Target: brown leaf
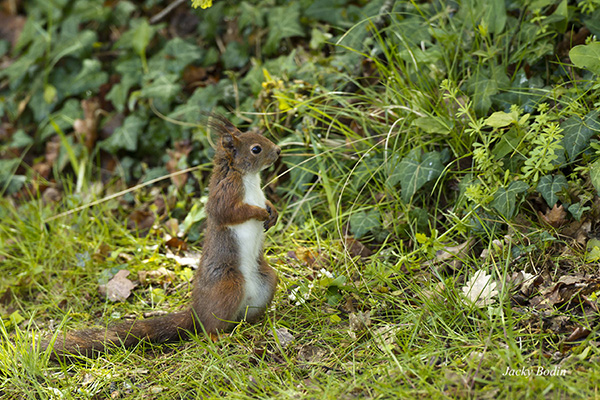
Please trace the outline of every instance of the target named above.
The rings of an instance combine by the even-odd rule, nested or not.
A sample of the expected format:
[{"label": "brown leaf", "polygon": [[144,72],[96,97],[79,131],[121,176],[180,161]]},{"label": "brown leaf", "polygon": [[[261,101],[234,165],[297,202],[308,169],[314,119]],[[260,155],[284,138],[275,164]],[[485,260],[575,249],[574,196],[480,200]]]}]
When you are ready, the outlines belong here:
[{"label": "brown leaf", "polygon": [[173,236],[168,240],[164,243],[166,247],[177,250],[183,250],[183,251],[187,250],[187,243],[183,240],[175,236]]},{"label": "brown leaf", "polygon": [[0,40],[6,40],[11,43],[12,47],[14,48],[26,23],[26,18],[22,16],[16,15],[9,15],[3,12],[0,15]]},{"label": "brown leaf", "polygon": [[131,295],[131,290],[136,286],[127,277],[131,272],[127,270],[120,270],[105,286],[105,292],[106,296],[110,301],[114,302],[118,301],[123,302]]},{"label": "brown leaf", "polygon": [[100,108],[98,98],[91,98],[89,99],[85,99],[81,101],[81,105],[84,112],[84,119],[76,119],[73,125],[75,133],[88,150],[88,153],[92,151],[97,139],[97,129],[100,113],[99,114]]},{"label": "brown leaf", "polygon": [[144,231],[150,228],[154,224],[155,218],[154,214],[147,210],[134,210],[129,216],[127,225],[128,229],[133,230],[138,229],[136,230]]},{"label": "brown leaf", "polygon": [[562,205],[557,206],[558,203],[554,205],[552,209],[548,209],[544,215],[538,211],[538,215],[542,221],[551,226],[556,228],[560,226],[566,222],[567,211],[565,211]]},{"label": "brown leaf", "polygon": [[580,326],[575,328],[575,329],[569,336],[566,340],[566,342],[573,342],[587,337],[591,332],[589,329]]},{"label": "brown leaf", "polygon": [[[175,150],[167,149],[167,153],[170,158],[166,164],[166,168],[168,172],[172,174],[181,170],[179,167],[180,160],[188,155],[192,149],[192,144],[188,141],[181,141],[176,143],[175,144]],[[180,174],[171,177],[171,180],[176,187],[180,189],[185,185],[188,180],[189,174]]]},{"label": "brown leaf", "polygon": [[346,236],[344,239],[346,248],[351,257],[356,257],[367,258],[369,257],[374,253],[364,245],[358,240],[350,236]]},{"label": "brown leaf", "polygon": [[548,303],[553,306],[562,304],[573,301],[581,302],[581,295],[585,296],[597,291],[600,287],[600,279],[592,278],[587,278],[580,276],[562,276],[556,284],[547,288],[542,292],[542,296],[546,297]]}]

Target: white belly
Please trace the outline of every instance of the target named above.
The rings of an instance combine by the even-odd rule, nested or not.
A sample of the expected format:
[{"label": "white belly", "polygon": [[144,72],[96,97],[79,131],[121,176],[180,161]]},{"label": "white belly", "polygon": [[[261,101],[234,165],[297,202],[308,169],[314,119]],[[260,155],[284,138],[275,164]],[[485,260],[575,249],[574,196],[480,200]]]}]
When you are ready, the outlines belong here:
[{"label": "white belly", "polygon": [[[241,224],[229,226],[237,240],[240,268],[245,281],[244,286],[244,299],[238,311],[238,316],[242,318],[245,316],[249,318],[254,314],[263,310],[269,299],[270,294],[268,290],[265,290],[263,280],[259,272],[259,256],[262,251],[264,239],[264,222],[256,220],[249,220]],[[266,207],[265,198],[260,186],[260,176],[257,174],[243,177],[245,192],[244,202],[253,205],[264,208]]]}]

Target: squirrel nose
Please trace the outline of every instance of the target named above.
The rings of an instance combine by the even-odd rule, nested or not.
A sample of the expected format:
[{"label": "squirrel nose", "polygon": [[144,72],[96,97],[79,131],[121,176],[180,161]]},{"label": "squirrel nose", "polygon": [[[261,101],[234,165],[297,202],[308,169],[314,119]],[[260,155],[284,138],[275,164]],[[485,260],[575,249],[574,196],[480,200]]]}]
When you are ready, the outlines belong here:
[{"label": "squirrel nose", "polygon": [[276,150],[277,155],[279,156],[281,152],[281,148],[279,147],[277,147]]}]

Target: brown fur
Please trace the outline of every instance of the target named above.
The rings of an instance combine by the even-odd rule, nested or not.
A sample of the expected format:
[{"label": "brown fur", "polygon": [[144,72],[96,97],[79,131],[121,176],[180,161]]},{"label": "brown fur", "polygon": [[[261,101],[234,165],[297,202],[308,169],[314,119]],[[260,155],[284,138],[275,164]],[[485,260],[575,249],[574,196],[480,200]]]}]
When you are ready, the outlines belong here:
[{"label": "brown fur", "polygon": [[[244,203],[243,175],[249,173],[256,173],[269,166],[278,158],[281,149],[263,136],[248,132],[242,133],[223,117],[213,116],[209,125],[220,133],[221,139],[215,154],[213,171],[209,185],[209,197],[206,208],[207,214],[207,226],[200,265],[194,277],[191,305],[187,310],[149,319],[116,324],[103,329],[87,329],[58,336],[53,348],[52,359],[64,358],[74,355],[92,356],[112,346],[131,347],[143,340],[158,343],[185,338],[191,333],[205,332],[213,337],[219,332],[232,328],[235,322],[245,319],[245,313],[238,313],[244,297],[244,277],[239,268],[238,246],[233,233],[228,227],[254,219],[264,222],[266,230],[277,221],[277,213],[271,203],[267,201],[266,209]],[[277,284],[277,274],[267,263],[261,250],[259,257],[259,270],[261,285],[268,294],[268,304],[272,300]],[[247,320],[254,323],[266,310],[262,309]],[[258,145],[263,150],[258,154],[253,154],[252,149]],[[51,344],[47,339],[42,345],[43,350]]]}]

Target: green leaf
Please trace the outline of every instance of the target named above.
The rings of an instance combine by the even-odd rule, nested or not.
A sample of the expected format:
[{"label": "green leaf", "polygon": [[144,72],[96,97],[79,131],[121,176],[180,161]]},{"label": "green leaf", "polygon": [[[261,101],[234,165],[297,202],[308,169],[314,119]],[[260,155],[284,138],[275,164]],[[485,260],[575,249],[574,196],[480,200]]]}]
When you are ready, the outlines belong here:
[{"label": "green leaf", "polygon": [[196,223],[205,219],[207,214],[206,213],[206,209],[205,204],[206,206],[207,197],[205,196],[200,199],[200,202],[195,202],[191,209],[187,215],[184,220],[181,228],[183,233],[187,233],[192,226]]},{"label": "green leaf", "polygon": [[448,122],[440,118],[432,117],[421,117],[414,120],[413,124],[420,128],[427,133],[448,134],[451,129]]},{"label": "green leaf", "polygon": [[600,194],[600,160],[596,160],[590,167],[590,178],[592,183],[598,194]]},{"label": "green leaf", "polygon": [[560,125],[563,130],[562,146],[566,149],[570,161],[574,161],[579,154],[589,146],[591,137],[599,133],[600,131],[600,123],[598,119],[599,110],[594,110],[586,115],[583,119],[578,116],[573,116],[569,118]]},{"label": "green leaf", "polygon": [[479,76],[475,75],[467,81],[467,86],[468,90],[473,96],[474,107],[478,115],[482,115],[486,113],[492,105],[491,96],[498,92],[498,85],[496,81],[480,75]]},{"label": "green leaf", "polygon": [[521,140],[521,136],[518,135],[517,129],[515,127],[511,127],[508,131],[504,132],[501,137],[497,144],[493,147],[492,153],[496,159],[500,159],[504,158],[508,154],[516,151]]},{"label": "green leaf", "polygon": [[437,151],[426,153],[421,156],[421,149],[415,149],[402,159],[400,163],[395,166],[388,175],[388,184],[393,186],[399,181],[401,185],[402,194],[402,198],[405,202],[409,202],[415,193],[428,182],[437,179],[442,173],[444,169],[441,159],[441,154]]},{"label": "green leaf", "polygon": [[117,128],[109,138],[101,142],[101,147],[113,154],[122,149],[130,151],[135,151],[138,146],[138,139],[143,128],[147,124],[147,119],[137,114],[132,114],[125,119],[123,125]]},{"label": "green leaf", "polygon": [[50,104],[54,102],[56,98],[57,94],[57,90],[56,89],[53,85],[49,84],[47,84],[44,89],[43,96],[44,99],[46,103]]},{"label": "green leaf", "polygon": [[518,122],[518,113],[515,111],[508,113],[502,111],[498,111],[493,113],[492,115],[485,120],[485,124],[494,128],[500,128],[505,127]]},{"label": "green leaf", "polygon": [[568,207],[568,211],[572,214],[574,218],[578,221],[580,220],[584,212],[589,210],[592,208],[585,206],[581,206],[583,205],[580,202],[573,204]]},{"label": "green leaf", "polygon": [[248,47],[247,45],[233,41],[228,44],[225,51],[222,56],[223,63],[226,69],[237,69],[241,68],[249,62]]},{"label": "green leaf", "polygon": [[65,96],[70,96],[80,94],[90,90],[96,92],[98,91],[100,86],[107,82],[109,77],[107,72],[101,70],[102,66],[101,62],[96,59],[84,59],[82,65],[82,67],[78,74],[68,83],[68,88],[66,89]]},{"label": "green leaf", "polygon": [[155,31],[149,24],[147,20],[143,19],[136,27],[132,29],[131,45],[134,51],[140,56],[144,54],[147,47]]},{"label": "green leaf", "polygon": [[488,0],[484,2],[485,6],[484,8],[485,12],[483,19],[487,25],[488,31],[497,35],[501,33],[504,29],[506,23],[507,17],[505,2],[505,0]]},{"label": "green leaf", "polygon": [[562,175],[550,176],[552,175],[546,175],[541,177],[536,189],[543,197],[549,207],[553,207],[559,199],[556,193],[560,192],[568,187],[568,183],[566,178]]},{"label": "green leaf", "polygon": [[121,81],[113,86],[106,96],[106,99],[111,101],[116,110],[120,112],[124,111],[130,89],[137,83],[137,79],[127,75],[121,77]]},{"label": "green leaf", "polygon": [[586,45],[579,45],[572,48],[569,53],[569,56],[574,65],[579,68],[587,69],[595,74],[600,75],[600,42],[593,42]]},{"label": "green leaf", "polygon": [[303,29],[299,22],[300,18],[300,3],[292,3],[290,6],[273,7],[268,15],[268,21],[269,33],[264,48],[265,53],[270,54],[274,54],[277,50],[280,41],[285,38],[296,36],[304,36],[305,34]]},{"label": "green leaf", "polygon": [[59,60],[63,59],[67,56],[80,59],[81,58],[90,56],[94,43],[98,41],[97,33],[91,30],[86,30],[68,37],[62,37],[53,48],[50,54],[51,65],[54,66]]},{"label": "green leaf", "polygon": [[506,219],[510,219],[514,214],[516,207],[516,196],[529,188],[529,185],[522,181],[514,181],[506,188],[501,187],[497,190],[491,203],[490,204],[496,211]]},{"label": "green leaf", "polygon": [[380,213],[376,209],[372,209],[367,212],[362,211],[351,215],[349,220],[351,232],[356,239],[360,238],[366,234],[381,227],[380,217]]},{"label": "green leaf", "polygon": [[180,78],[174,74],[167,74],[159,73],[157,77],[148,85],[144,86],[141,91],[141,96],[145,98],[152,98],[161,100],[167,103],[171,101],[177,94],[181,92],[181,85],[177,83]]}]

